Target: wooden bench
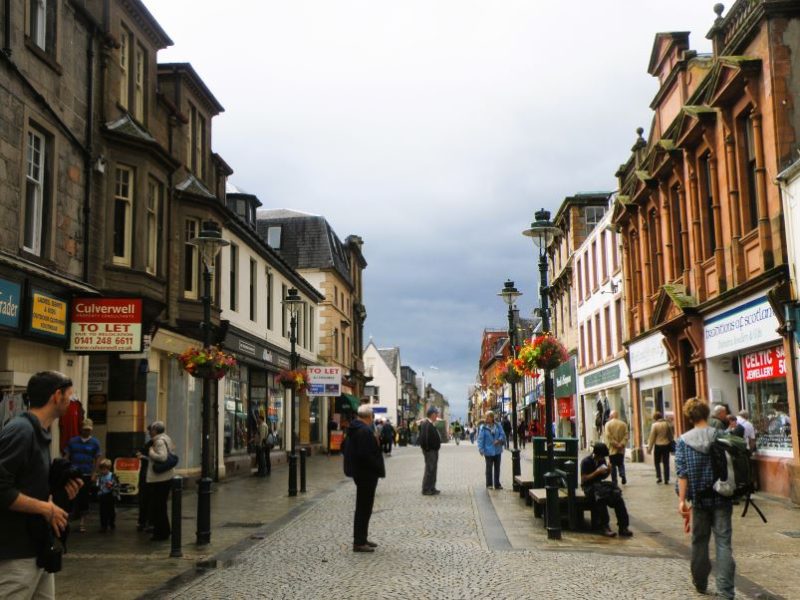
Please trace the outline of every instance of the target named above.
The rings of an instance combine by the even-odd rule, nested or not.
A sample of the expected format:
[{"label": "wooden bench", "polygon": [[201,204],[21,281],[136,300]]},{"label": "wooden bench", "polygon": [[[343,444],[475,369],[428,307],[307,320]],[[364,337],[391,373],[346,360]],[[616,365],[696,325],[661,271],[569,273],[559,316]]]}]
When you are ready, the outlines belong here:
[{"label": "wooden bench", "polygon": [[528,494],[528,490],[533,488],[533,479],[526,479],[519,475],[514,476],[514,482],[519,490],[519,494],[520,498],[526,500],[526,505],[531,506],[531,500]]},{"label": "wooden bench", "polygon": [[[531,488],[528,492],[529,503],[533,505],[534,516],[538,518],[542,518],[544,524],[546,521],[545,517],[546,501],[546,488]],[[578,520],[578,527],[585,527],[584,511],[591,510],[591,503],[581,488],[575,488],[575,503]],[[562,509],[560,513],[562,518],[568,518],[568,492],[566,488],[559,488],[558,493],[559,501],[559,505]]]}]

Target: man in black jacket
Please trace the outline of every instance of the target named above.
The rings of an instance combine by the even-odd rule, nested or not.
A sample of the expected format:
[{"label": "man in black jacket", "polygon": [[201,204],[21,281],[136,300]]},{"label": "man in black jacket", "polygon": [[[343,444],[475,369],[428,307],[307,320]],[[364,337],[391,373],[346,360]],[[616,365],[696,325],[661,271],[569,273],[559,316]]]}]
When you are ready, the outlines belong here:
[{"label": "man in black jacket", "polygon": [[434,406],[430,406],[426,412],[427,418],[420,424],[419,444],[423,452],[425,463],[424,477],[422,483],[422,495],[436,495],[441,492],[435,487],[437,475],[438,453],[441,446],[441,439],[438,431],[435,425],[439,412],[438,408]]},{"label": "man in black jacket", "polygon": [[385,467],[381,449],[372,427],[374,415],[370,405],[361,405],[357,411],[358,418],[352,421],[348,427],[344,450],[344,472],[348,477],[352,477],[356,486],[356,504],[354,518],[354,529],[353,552],[373,552],[378,545],[368,539],[368,531],[378,479],[385,477]]},{"label": "man in black jacket", "polygon": [[66,529],[68,513],[53,502],[52,493],[66,491],[67,498],[72,501],[83,483],[78,479],[60,482],[61,490],[50,489],[50,425],[65,413],[72,396],[73,382],[63,374],[53,371],[45,371],[32,376],[27,385],[28,412],[11,420],[0,432],[0,551],[0,598],[56,598],[53,572],[46,572],[40,560],[42,547],[49,543],[48,529],[52,529],[57,536]]}]

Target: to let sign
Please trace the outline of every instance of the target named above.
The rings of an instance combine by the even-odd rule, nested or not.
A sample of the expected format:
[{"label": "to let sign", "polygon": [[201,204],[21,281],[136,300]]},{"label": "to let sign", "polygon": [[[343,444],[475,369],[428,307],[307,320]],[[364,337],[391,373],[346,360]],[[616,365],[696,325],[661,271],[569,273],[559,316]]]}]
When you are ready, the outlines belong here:
[{"label": "to let sign", "polygon": [[308,375],[309,383],[307,392],[309,396],[339,396],[341,393],[341,388],[342,372],[340,367],[328,366],[309,366],[306,370]]},{"label": "to let sign", "polygon": [[742,359],[744,374],[744,378],[746,382],[751,382],[769,379],[782,378],[786,376],[786,363],[784,350],[782,346],[778,346],[745,355]]},{"label": "to let sign", "polygon": [[70,350],[78,352],[140,352],[142,348],[142,299],[98,298],[78,298],[73,302],[70,338]]}]

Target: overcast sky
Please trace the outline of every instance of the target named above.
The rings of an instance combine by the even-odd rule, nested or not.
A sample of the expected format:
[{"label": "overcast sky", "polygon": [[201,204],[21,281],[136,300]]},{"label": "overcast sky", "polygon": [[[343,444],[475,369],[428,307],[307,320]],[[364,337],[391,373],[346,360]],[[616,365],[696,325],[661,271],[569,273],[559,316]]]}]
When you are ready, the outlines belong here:
[{"label": "overcast sky", "polygon": [[627,159],[639,125],[648,130],[656,81],[646,73],[655,33],[663,31],[691,31],[692,47],[703,53],[711,50],[705,36],[715,17],[710,0],[293,0],[144,0],[176,45],[158,55],[159,62],[190,62],[226,110],[213,121],[213,148],[234,168],[233,183],[258,196],[267,208],[291,208],[324,215],[342,239],[351,234],[362,235],[368,267],[364,279],[368,316],[364,334],[380,347],[399,346],[403,363],[411,366],[447,396],[457,416],[465,413],[467,387],[475,381],[483,328],[505,327],[506,307],[496,295],[508,277],[521,289],[520,312],[526,316],[537,303],[536,264],[532,243],[521,235],[540,206],[555,212],[565,196],[581,191],[614,190],[616,168]]}]

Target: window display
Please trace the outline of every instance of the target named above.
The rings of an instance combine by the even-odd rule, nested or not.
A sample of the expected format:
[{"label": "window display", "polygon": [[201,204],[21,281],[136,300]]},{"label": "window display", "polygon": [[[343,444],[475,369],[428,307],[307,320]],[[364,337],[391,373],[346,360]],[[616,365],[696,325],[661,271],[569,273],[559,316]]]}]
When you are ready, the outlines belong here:
[{"label": "window display", "polygon": [[788,401],[788,392],[786,380],[786,367],[784,351],[781,345],[747,354],[742,357],[742,370],[746,388],[746,399],[756,434],[756,446],[758,451],[767,451],[792,452],[791,429]]},{"label": "window display", "polygon": [[224,391],[225,414],[224,431],[224,454],[230,454],[243,453],[247,451],[247,392],[248,388],[247,379],[247,369],[238,366],[230,370],[225,378]]}]

